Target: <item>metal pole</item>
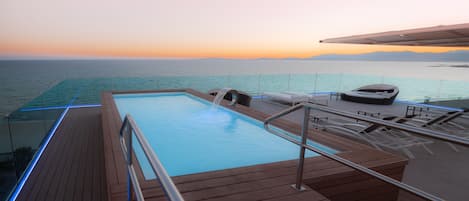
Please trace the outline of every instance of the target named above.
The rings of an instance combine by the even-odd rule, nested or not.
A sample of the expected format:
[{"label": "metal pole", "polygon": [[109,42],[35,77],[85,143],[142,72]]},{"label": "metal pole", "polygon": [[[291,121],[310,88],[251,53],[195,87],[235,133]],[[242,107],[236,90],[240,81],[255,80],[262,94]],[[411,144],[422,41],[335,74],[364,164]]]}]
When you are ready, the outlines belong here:
[{"label": "metal pole", "polygon": [[10,120],[10,114],[7,114],[6,116],[8,129],[10,140],[10,144],[12,153],[14,154],[14,145],[12,137],[11,129]]},{"label": "metal pole", "polygon": [[301,138],[301,143],[297,173],[296,183],[294,186],[295,190],[302,191],[306,189],[303,187],[302,186],[304,161],[305,155],[306,147],[308,132],[308,125],[310,113],[310,108],[304,107],[304,120],[302,125]]},{"label": "metal pole", "polygon": [[9,138],[11,148],[11,152],[13,156],[13,163],[14,163],[13,165],[15,169],[15,175],[18,180],[20,177],[20,176],[16,170],[16,155],[13,141],[11,129],[10,120],[10,114],[8,114],[6,115],[8,130],[9,136],[10,140]]},{"label": "metal pole", "polygon": [[258,78],[257,82],[258,80],[257,85],[257,95],[260,95],[261,94],[260,89],[261,75],[262,74],[258,74]]},{"label": "metal pole", "polygon": [[[127,138],[128,136],[127,143],[127,162],[128,170],[132,165],[132,129],[130,125],[128,125],[127,128]],[[130,171],[126,171],[128,172],[128,199],[129,201],[132,200],[132,183],[130,173],[131,175]]]}]

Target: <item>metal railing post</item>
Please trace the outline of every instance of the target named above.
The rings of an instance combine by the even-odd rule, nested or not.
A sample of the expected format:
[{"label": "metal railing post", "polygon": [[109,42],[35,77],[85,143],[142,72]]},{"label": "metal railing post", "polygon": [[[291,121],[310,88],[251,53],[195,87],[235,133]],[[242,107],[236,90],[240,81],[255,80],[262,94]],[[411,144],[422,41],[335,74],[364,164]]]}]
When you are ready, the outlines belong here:
[{"label": "metal railing post", "polygon": [[168,174],[162,165],[157,156],[151,148],[150,144],[147,141],[131,116],[127,114],[123,122],[122,126],[120,130],[120,142],[126,162],[128,177],[128,200],[133,200],[134,197],[138,201],[144,201],[145,199],[141,189],[135,169],[133,165],[132,155],[133,145],[132,141],[133,136],[135,136],[137,140],[136,142],[142,147],[143,151],[151,166],[153,171],[156,175],[156,178],[162,187],[168,199],[172,201],[184,201],[179,191],[176,187]]},{"label": "metal railing post", "polygon": [[[127,164],[128,168],[132,166],[132,154],[131,154],[133,149],[132,144],[132,129],[128,127],[127,128],[127,141],[126,139],[127,145],[126,144],[127,150]],[[132,183],[131,176],[129,171],[127,171],[128,173],[128,200],[131,201],[132,199]]]},{"label": "metal railing post", "polygon": [[306,189],[302,186],[303,175],[303,172],[305,156],[306,146],[308,134],[308,127],[310,112],[310,108],[304,107],[304,116],[301,133],[301,142],[299,158],[297,173],[296,184],[295,182],[294,188],[299,191],[302,191]]}]

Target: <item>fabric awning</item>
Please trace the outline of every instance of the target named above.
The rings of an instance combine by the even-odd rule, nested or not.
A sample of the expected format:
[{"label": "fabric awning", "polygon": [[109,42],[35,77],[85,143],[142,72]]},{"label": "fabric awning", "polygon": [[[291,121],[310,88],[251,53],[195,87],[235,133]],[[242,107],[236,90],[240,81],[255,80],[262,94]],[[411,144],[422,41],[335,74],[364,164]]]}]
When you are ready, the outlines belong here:
[{"label": "fabric awning", "polygon": [[466,24],[445,25],[423,28],[377,33],[351,36],[327,39],[319,41],[322,43],[338,43],[359,44],[382,45],[394,45],[417,46],[428,46],[451,47],[469,47],[469,23],[464,23]]}]

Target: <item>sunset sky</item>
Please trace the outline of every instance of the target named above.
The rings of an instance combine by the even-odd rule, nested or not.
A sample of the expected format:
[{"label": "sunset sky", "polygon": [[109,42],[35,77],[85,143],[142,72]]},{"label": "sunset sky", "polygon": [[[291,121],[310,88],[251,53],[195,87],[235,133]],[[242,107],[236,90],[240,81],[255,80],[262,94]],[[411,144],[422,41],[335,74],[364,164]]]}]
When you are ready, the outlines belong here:
[{"label": "sunset sky", "polygon": [[238,0],[234,1],[214,0],[174,0],[170,1],[144,0],[136,1],[110,0],[3,0],[0,3],[0,57],[28,57],[32,56],[61,57],[128,57],[183,58],[262,58],[309,57],[320,54],[333,53],[360,53],[376,51],[395,51],[408,50],[422,52],[439,52],[451,50],[456,48],[421,48],[359,45],[319,44],[319,39],[359,34],[442,25],[469,23],[469,0],[361,0],[291,0],[287,1],[271,0]]}]

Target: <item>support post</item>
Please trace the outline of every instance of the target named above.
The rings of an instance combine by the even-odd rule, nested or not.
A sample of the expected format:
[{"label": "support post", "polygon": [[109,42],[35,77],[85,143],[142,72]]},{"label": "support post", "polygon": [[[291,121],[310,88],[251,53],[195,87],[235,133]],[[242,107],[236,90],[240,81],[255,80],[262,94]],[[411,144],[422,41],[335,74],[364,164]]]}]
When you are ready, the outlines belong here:
[{"label": "support post", "polygon": [[127,128],[127,141],[126,139],[127,145],[126,144],[127,148],[127,166],[128,172],[127,170],[128,176],[128,200],[131,201],[132,199],[132,182],[130,174],[130,168],[132,165],[132,129],[130,125],[128,123]]},{"label": "support post", "polygon": [[307,142],[308,132],[308,127],[310,112],[310,108],[305,107],[304,110],[304,118],[302,126],[301,135],[301,144],[299,158],[298,166],[297,171],[297,175],[296,182],[293,186],[296,190],[301,191],[303,191],[307,189],[302,186],[303,175],[303,171],[305,155],[306,148],[305,146]]},{"label": "support post", "polygon": [[15,151],[13,139],[11,129],[10,118],[10,114],[8,114],[4,117],[7,119],[7,123],[9,136],[10,139],[9,140],[10,142],[11,152],[13,156],[13,166],[15,170],[15,175],[17,180],[19,180],[21,176],[22,175],[18,174],[16,159],[16,151]]}]

